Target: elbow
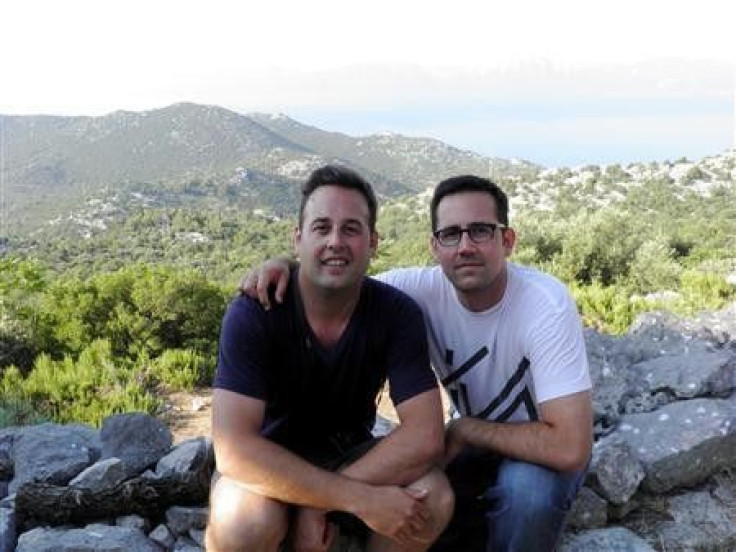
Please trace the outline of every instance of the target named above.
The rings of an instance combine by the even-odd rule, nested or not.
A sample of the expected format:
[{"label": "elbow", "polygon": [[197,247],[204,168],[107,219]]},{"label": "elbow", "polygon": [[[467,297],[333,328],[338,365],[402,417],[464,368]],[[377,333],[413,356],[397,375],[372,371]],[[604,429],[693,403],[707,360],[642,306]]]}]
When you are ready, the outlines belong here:
[{"label": "elbow", "polygon": [[232,439],[218,439],[216,435],[213,441],[213,446],[215,461],[215,469],[222,475],[231,478],[241,480],[244,470],[252,469],[252,464],[250,461],[252,454],[247,454],[248,446],[248,438],[244,439],[235,446]]},{"label": "elbow", "polygon": [[591,457],[592,449],[592,443],[587,441],[585,443],[581,443],[567,447],[559,454],[553,467],[559,471],[566,472],[574,472],[584,470],[588,465]]},{"label": "elbow", "polygon": [[429,466],[441,465],[444,461],[445,451],[445,446],[444,429],[442,426],[439,431],[433,433],[433,434],[423,441],[423,452]]},{"label": "elbow", "polygon": [[574,472],[584,470],[588,465],[590,456],[589,454],[585,456],[574,456],[570,455],[569,458],[560,458],[555,468],[559,471],[566,472]]},{"label": "elbow", "polygon": [[230,452],[227,447],[218,446],[215,440],[214,447],[215,469],[220,474],[232,478],[234,462],[233,456]]},{"label": "elbow", "polygon": [[445,449],[444,440],[444,431],[421,432],[416,434],[410,445],[411,455],[414,459],[415,464],[418,470],[423,473],[432,468],[441,465],[444,458]]}]

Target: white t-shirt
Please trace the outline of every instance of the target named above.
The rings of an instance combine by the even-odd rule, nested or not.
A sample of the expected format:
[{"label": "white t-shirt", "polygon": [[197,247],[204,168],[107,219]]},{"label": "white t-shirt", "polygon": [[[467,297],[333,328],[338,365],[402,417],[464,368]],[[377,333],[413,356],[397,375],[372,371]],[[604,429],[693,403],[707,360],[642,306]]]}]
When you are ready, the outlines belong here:
[{"label": "white t-shirt", "polygon": [[432,364],[460,413],[496,421],[523,421],[539,419],[539,403],[592,388],[591,384],[581,322],[574,302],[564,285],[553,277],[533,269],[507,262],[508,271],[507,288],[501,301],[489,310],[477,313],[468,310],[460,302],[452,284],[444,275],[440,267],[397,269],[381,274],[377,278],[398,288],[413,297],[422,309],[426,320]]}]

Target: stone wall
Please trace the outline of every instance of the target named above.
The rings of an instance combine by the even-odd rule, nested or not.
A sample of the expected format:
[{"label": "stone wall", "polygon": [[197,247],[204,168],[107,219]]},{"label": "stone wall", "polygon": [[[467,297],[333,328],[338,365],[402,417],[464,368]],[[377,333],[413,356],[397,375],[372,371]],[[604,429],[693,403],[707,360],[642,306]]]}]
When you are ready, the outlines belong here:
[{"label": "stone wall", "polygon": [[[736,550],[736,304],[722,311],[687,320],[659,312],[640,317],[625,336],[615,337],[585,331],[594,387],[596,443],[589,476],[572,510],[560,550],[564,552],[601,550],[664,551]],[[26,552],[203,550],[202,538],[207,516],[206,499],[214,459],[208,438],[195,438],[172,447],[172,435],[163,423],[147,415],[132,413],[107,418],[99,431],[84,425],[49,424],[0,430],[0,512],[0,552],[16,550]],[[357,550],[354,543],[343,539],[336,548],[343,552]]]}]

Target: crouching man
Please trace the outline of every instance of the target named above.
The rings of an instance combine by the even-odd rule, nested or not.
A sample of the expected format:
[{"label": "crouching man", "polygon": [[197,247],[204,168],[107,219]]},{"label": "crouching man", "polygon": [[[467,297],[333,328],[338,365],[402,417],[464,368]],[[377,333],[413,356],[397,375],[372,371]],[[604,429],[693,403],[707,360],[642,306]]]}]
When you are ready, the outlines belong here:
[{"label": "crouching man", "polygon": [[[223,321],[213,403],[213,436],[217,467],[210,494],[210,518],[206,536],[208,551],[277,551],[282,544],[290,544],[297,551],[328,551],[344,518],[366,529],[367,550],[425,551],[442,531],[452,515],[454,500],[448,481],[438,466],[443,456],[444,430],[438,387],[428,359],[425,329],[420,309],[408,295],[364,275],[377,245],[376,221],[377,203],[370,185],[356,173],[341,167],[327,166],[315,171],[304,185],[294,244],[301,263],[282,303],[267,311],[256,300],[242,296],[233,301]],[[373,441],[370,431],[375,418],[377,397],[386,379],[401,424],[381,441]]]}]

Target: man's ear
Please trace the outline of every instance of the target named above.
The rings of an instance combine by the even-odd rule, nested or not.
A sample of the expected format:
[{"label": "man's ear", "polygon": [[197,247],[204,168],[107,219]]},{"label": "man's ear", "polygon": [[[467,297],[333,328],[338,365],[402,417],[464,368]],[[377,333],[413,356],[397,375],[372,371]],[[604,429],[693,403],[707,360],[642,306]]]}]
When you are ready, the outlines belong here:
[{"label": "man's ear", "polygon": [[370,233],[370,237],[369,246],[371,250],[371,257],[375,256],[377,252],[379,237],[378,233],[375,230]]},{"label": "man's ear", "polygon": [[502,244],[504,248],[506,257],[509,257],[513,251],[515,244],[516,240],[516,236],[515,232],[513,228],[505,228],[502,233]]},{"label": "man's ear", "polygon": [[437,251],[439,247],[439,245],[436,239],[433,235],[430,235],[429,242],[429,248],[432,256],[435,261],[439,263],[439,261]]},{"label": "man's ear", "polygon": [[298,258],[299,253],[298,249],[301,239],[301,233],[300,229],[297,225],[294,229],[293,237],[292,240],[295,253],[295,254]]}]

